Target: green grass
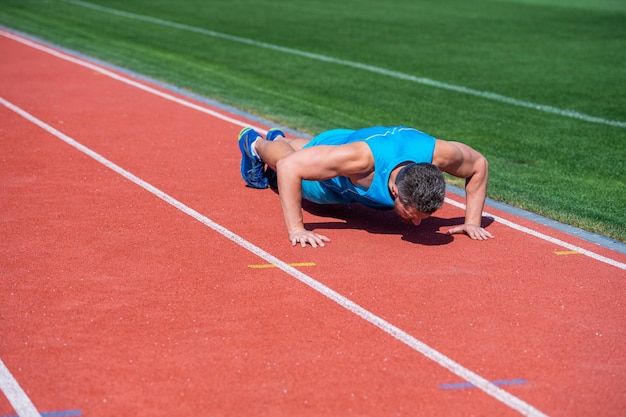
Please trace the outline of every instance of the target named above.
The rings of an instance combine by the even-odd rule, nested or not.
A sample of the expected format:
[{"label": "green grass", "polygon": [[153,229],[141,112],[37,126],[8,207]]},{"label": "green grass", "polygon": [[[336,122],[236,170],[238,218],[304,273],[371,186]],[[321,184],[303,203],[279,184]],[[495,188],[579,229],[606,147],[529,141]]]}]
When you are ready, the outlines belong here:
[{"label": "green grass", "polygon": [[[0,24],[4,25],[223,102],[311,134],[335,127],[360,127],[378,124],[402,124],[416,127],[442,139],[463,141],[481,151],[490,161],[489,197],[626,242],[626,128],[588,122],[433,87],[373,72],[156,23],[100,11],[64,1],[34,1],[0,0]],[[626,122],[626,2],[619,0],[442,0],[437,2],[410,0],[210,0],[167,0],[97,1],[91,3],[135,14],[371,66],[577,112],[609,120]]]}]

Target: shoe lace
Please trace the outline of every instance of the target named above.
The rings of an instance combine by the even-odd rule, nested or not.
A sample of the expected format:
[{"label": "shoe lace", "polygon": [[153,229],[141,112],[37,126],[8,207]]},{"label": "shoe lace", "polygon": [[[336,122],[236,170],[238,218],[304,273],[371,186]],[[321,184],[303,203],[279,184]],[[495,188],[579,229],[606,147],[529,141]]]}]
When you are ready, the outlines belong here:
[{"label": "shoe lace", "polygon": [[263,164],[254,164],[250,170],[248,172],[250,175],[250,179],[251,179],[256,183],[262,183],[266,181],[263,174],[263,168],[264,168]]}]

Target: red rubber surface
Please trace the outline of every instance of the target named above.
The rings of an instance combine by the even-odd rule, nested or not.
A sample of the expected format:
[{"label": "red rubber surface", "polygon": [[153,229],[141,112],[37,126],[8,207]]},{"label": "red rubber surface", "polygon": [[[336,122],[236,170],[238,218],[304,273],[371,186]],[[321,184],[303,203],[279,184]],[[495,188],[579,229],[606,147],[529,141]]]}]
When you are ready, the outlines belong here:
[{"label": "red rubber surface", "polygon": [[[444,389],[439,385],[464,380],[277,268],[252,268],[263,260],[62,141],[6,107],[0,106],[1,218],[0,269],[0,357],[39,411],[78,410],[85,416],[139,415],[144,416],[345,416],[419,416],[520,415],[515,410],[476,388]],[[239,174],[238,125],[189,108],[0,35],[0,93],[1,97],[286,263],[315,263],[299,270],[488,380],[524,380],[502,389],[551,416],[622,416],[626,411],[625,307],[626,277],[624,270],[581,254],[556,254],[567,249],[494,222],[487,227],[497,238],[483,243],[435,233],[462,221],[463,210],[448,205],[418,228],[403,223],[391,212],[376,212],[362,207],[321,209],[304,212],[306,224],[333,239],[324,249],[291,247],[285,234],[279,202],[272,191],[245,188]],[[626,256],[486,206],[485,211],[625,264]],[[0,415],[15,414],[12,406],[0,395]]]}]

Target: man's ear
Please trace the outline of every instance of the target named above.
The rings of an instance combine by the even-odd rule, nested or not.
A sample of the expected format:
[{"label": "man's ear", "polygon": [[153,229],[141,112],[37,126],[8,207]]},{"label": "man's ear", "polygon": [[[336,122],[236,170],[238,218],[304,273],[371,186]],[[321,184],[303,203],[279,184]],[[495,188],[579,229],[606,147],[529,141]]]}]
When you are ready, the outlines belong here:
[{"label": "man's ear", "polygon": [[394,199],[398,197],[399,196],[398,189],[396,184],[392,184],[391,189],[391,193],[394,198]]}]

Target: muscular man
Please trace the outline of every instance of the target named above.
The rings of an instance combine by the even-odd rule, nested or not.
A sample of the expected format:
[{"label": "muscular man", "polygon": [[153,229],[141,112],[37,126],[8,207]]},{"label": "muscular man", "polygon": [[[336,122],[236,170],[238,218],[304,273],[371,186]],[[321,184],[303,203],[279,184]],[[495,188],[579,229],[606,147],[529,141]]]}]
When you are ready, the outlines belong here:
[{"label": "muscular man", "polygon": [[442,206],[445,195],[445,186],[442,171],[466,180],[466,212],[464,224],[448,229],[447,234],[465,233],[473,239],[482,240],[494,237],[480,225],[488,178],[488,162],[480,153],[465,144],[440,140],[412,128],[398,126],[393,127],[374,127],[357,130],[338,129],[325,132],[310,140],[299,138],[288,139],[281,130],[271,129],[264,138],[251,128],[244,128],[239,135],[239,145],[242,153],[241,170],[242,176],[247,185],[254,188],[267,188],[272,176],[277,177],[277,185],[289,240],[294,244],[324,246],[329,238],[304,228],[302,213],[302,198],[318,204],[359,203],[377,209],[394,209],[403,220],[418,225]]}]

